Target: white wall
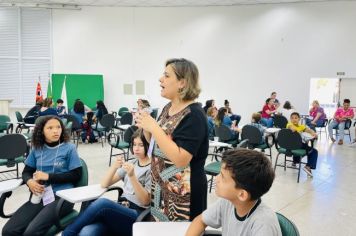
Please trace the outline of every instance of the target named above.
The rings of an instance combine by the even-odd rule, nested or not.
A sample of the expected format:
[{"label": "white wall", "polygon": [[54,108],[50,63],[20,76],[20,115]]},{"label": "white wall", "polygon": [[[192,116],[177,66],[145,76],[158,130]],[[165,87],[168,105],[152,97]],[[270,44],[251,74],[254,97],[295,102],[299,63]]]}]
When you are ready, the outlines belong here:
[{"label": "white wall", "polygon": [[356,77],[356,13],[356,2],[327,2],[317,3],[254,5],[228,7],[172,8],[84,8],[80,11],[53,10],[53,63],[54,73],[100,73],[104,75],[105,100],[110,110],[123,106],[134,106],[137,96],[123,96],[122,83],[133,83],[137,80],[146,80],[146,96],[155,107],[161,107],[167,102],[160,95],[158,79],[162,72],[165,60],[174,57],[185,57],[195,62],[200,70],[202,91],[199,101],[204,103],[206,99],[214,98],[221,107],[225,98],[229,99],[234,112],[243,115],[243,121],[247,122],[252,112],[261,110],[264,101],[272,91],[277,91],[280,101],[290,100],[299,111],[304,113],[308,110],[309,81],[310,77],[335,77],[337,71],[344,71],[348,77]]}]

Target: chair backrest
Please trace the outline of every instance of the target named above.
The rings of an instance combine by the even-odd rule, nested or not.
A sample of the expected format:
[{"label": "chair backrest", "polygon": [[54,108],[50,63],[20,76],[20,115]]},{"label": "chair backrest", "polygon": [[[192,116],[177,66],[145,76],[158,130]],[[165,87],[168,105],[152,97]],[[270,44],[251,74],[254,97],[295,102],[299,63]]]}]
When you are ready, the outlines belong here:
[{"label": "chair backrest", "polygon": [[18,122],[24,122],[22,114],[18,111],[15,111],[15,114]]},{"label": "chair backrest", "polygon": [[126,107],[121,107],[118,112],[118,114],[120,117],[124,115],[124,114],[129,112],[129,109]]},{"label": "chair backrest", "polygon": [[282,129],[278,132],[277,141],[278,145],[282,148],[286,149],[287,150],[293,150],[302,148],[302,139],[301,135],[297,132],[293,132],[292,130],[288,129]]},{"label": "chair backrest", "polygon": [[317,125],[316,127],[321,128],[322,127],[326,127],[329,122],[329,121],[326,117],[321,125]]},{"label": "chair backrest", "polygon": [[222,124],[219,126],[216,125],[214,129],[215,129],[215,134],[218,138],[219,136],[219,141],[223,142],[231,140],[232,136],[231,130],[226,126]]},{"label": "chair backrest", "polygon": [[88,184],[88,170],[86,162],[82,159],[80,159],[82,167],[82,174],[81,178],[75,185],[75,187],[80,187],[89,185]]},{"label": "chair backrest", "polygon": [[241,136],[242,140],[248,139],[248,143],[252,145],[257,145],[261,143],[262,139],[262,134],[260,130],[256,127],[252,125],[245,125],[242,129],[242,131]]},{"label": "chair backrest", "polygon": [[282,236],[298,236],[300,235],[298,230],[295,224],[290,220],[283,215],[279,213],[276,213],[281,230],[282,234]]},{"label": "chair backrest", "polygon": [[72,122],[72,130],[75,130],[83,128],[81,126],[81,125],[75,117],[75,116],[67,114],[67,115],[62,116],[67,119],[68,122]]},{"label": "chair backrest", "polygon": [[8,126],[9,125],[5,122],[9,122],[11,121],[9,117],[10,116],[4,115],[0,115],[0,131],[6,130]]},{"label": "chair backrest", "polygon": [[114,126],[115,122],[115,118],[113,114],[106,114],[101,118],[100,123],[100,124],[108,130],[109,130]]},{"label": "chair backrest", "polygon": [[274,126],[278,128],[282,128],[280,129],[286,128],[288,121],[288,119],[282,115],[275,115],[274,118]]},{"label": "chair backrest", "polygon": [[123,125],[131,125],[133,120],[133,116],[132,113],[128,112],[127,112],[123,114],[120,119],[120,124]]},{"label": "chair backrest", "polygon": [[138,128],[138,127],[133,125],[131,126],[127,129],[126,129],[124,133],[123,140],[124,142],[131,143],[131,138],[133,134]]},{"label": "chair backrest", "polygon": [[27,156],[26,155],[28,151],[26,139],[22,134],[9,134],[0,137],[0,159],[7,159],[9,164],[7,165],[12,166],[14,163],[14,159],[18,157],[25,156]]},{"label": "chair backrest", "polygon": [[246,139],[237,144],[236,148],[247,148],[249,143],[249,141],[250,140]]},{"label": "chair backrest", "polygon": [[151,113],[150,115],[155,119],[157,119],[158,113],[158,108],[154,108]]}]

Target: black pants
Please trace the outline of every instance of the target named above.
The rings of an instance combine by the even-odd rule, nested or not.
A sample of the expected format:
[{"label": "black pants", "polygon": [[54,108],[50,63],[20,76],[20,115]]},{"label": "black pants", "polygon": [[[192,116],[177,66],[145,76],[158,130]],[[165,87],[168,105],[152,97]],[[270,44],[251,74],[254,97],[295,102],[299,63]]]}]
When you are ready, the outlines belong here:
[{"label": "black pants", "polygon": [[[27,202],[18,209],[5,225],[2,230],[2,236],[13,236],[22,235],[26,236],[45,235],[52,225],[54,225],[55,219],[55,211],[59,198],[55,198],[57,199],[44,207],[42,202],[38,204],[33,204],[29,201]],[[64,216],[71,212],[73,208],[74,204],[65,201],[63,205],[62,209],[60,213],[60,217]]]}]

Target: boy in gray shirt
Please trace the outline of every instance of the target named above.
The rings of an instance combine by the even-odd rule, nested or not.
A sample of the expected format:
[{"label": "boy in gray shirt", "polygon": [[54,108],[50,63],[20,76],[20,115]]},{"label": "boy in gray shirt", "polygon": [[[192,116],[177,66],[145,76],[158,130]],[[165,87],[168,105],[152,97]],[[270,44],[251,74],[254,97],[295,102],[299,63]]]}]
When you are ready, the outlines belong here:
[{"label": "boy in gray shirt", "polygon": [[275,176],[270,162],[264,154],[257,151],[245,149],[237,149],[228,151],[223,154],[221,170],[220,174],[216,177],[216,194],[221,198],[200,215],[196,217],[186,232],[186,236],[198,236],[202,234],[207,226],[215,228],[222,227],[222,236],[282,236],[276,213],[261,202],[261,196],[269,190],[273,182]]}]

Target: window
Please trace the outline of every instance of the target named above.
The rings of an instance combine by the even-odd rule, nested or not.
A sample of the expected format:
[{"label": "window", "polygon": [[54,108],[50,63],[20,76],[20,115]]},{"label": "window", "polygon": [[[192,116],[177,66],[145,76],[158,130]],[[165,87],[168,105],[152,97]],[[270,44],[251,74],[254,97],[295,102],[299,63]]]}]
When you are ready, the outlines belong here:
[{"label": "window", "polygon": [[52,62],[51,55],[51,11],[47,9],[8,8],[0,8],[0,99],[14,99],[10,106],[22,108],[32,107],[35,102],[35,95],[37,83],[40,78],[43,94],[46,94],[48,81],[51,71],[51,66]]}]

